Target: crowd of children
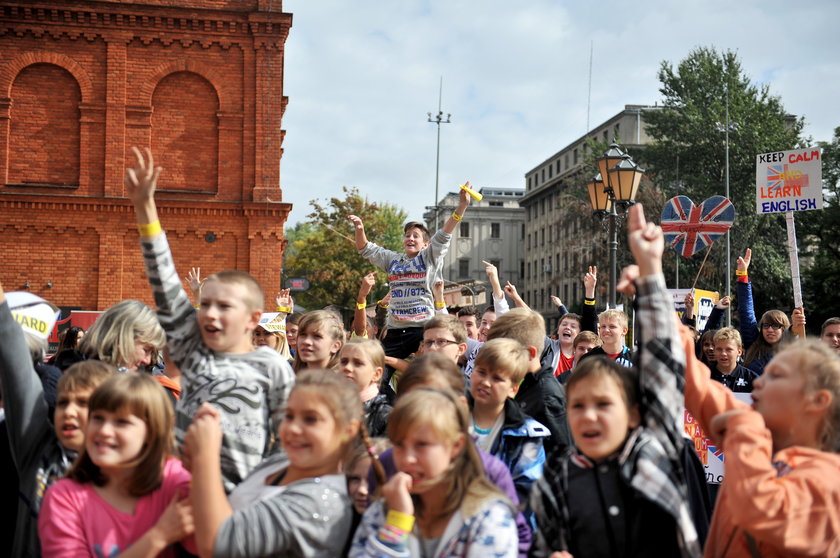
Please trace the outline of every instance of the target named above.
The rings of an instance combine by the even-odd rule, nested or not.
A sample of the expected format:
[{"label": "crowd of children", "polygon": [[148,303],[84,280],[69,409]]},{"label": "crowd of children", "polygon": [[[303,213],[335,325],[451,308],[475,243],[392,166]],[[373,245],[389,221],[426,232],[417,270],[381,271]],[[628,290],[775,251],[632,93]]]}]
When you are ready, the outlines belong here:
[{"label": "crowd of children", "polygon": [[[681,324],[662,274],[663,234],[637,204],[628,211],[628,245],[637,264],[624,270],[618,288],[633,304],[633,321],[617,308],[596,313],[597,267],[587,269],[580,314],[569,313],[559,299],[552,298],[560,313],[557,329],[547,337],[544,317],[528,308],[510,281],[503,287],[494,266],[484,261],[494,302],[481,312],[469,307],[450,314],[441,298],[440,267],[456,226],[471,204],[468,189],[462,189],[455,212],[434,235],[417,221],[405,225],[402,254],[368,242],[361,218],[350,216],[359,255],[389,274],[391,297],[378,305],[376,319],[365,308],[375,275],[362,276],[352,323],[347,327],[335,306],[298,314],[288,290],[276,293],[277,312],[263,312],[264,291],[248,273],[221,270],[204,278],[196,267],[185,277],[192,301],[176,271],[154,200],[159,173],[150,152],[136,150],[124,183],[137,217],[140,247],[156,308],[128,299],[106,310],[88,331],[67,330],[52,360],[46,362],[47,334],[55,324],[57,307],[32,294],[0,292],[1,457],[17,483],[16,520],[7,524],[4,550],[11,556],[186,556],[415,557],[834,556],[840,553],[840,317],[824,322],[819,341],[798,339],[805,326],[805,311],[769,310],[756,320],[749,277],[750,250],[737,260],[738,329],[720,326],[730,298],[720,299],[702,331],[695,329],[691,294]],[[686,409],[726,459],[726,472],[716,498],[710,499],[702,464],[682,426]],[[625,341],[632,324],[635,344]]]}]

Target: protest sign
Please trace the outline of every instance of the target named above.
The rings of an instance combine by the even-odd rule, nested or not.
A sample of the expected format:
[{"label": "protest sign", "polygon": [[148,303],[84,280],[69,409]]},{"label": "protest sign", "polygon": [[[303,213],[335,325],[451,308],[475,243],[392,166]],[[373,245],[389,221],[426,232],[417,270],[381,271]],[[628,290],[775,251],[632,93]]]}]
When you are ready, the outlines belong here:
[{"label": "protest sign", "polygon": [[808,148],[804,149],[758,154],[756,161],[756,210],[758,214],[823,209],[822,183],[821,153],[819,148]]}]

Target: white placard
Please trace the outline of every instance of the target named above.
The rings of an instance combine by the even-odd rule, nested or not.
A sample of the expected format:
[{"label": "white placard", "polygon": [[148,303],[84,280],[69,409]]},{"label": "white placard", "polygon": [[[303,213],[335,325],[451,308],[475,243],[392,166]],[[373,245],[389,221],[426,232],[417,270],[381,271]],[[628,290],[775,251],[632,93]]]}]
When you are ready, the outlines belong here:
[{"label": "white placard", "polygon": [[760,214],[823,209],[821,155],[820,148],[807,148],[803,149],[759,154],[756,159],[756,212]]}]

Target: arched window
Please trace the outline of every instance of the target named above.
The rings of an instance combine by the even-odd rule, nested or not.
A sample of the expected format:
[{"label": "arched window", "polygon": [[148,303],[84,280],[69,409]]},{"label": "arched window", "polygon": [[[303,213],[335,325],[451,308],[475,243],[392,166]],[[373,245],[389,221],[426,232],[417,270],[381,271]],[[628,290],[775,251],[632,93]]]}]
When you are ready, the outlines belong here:
[{"label": "arched window", "polygon": [[159,189],[172,190],[215,193],[218,189],[218,152],[219,142],[218,123],[219,99],[214,87],[203,77],[192,72],[180,71],[168,75],[159,82],[152,96],[152,119],[151,146],[153,153],[160,154],[159,164],[167,170],[160,178]]},{"label": "arched window", "polygon": [[8,184],[68,186],[78,186],[80,163],[80,110],[81,90],[75,78],[66,70],[54,64],[38,63],[23,68],[12,83],[11,94]]}]

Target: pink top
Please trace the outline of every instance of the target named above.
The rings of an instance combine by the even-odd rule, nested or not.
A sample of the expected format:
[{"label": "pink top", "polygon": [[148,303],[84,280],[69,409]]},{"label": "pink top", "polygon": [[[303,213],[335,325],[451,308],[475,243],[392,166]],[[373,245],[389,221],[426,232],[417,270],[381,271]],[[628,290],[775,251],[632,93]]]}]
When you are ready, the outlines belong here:
[{"label": "pink top", "polygon": [[[170,458],[164,465],[163,484],[156,490],[140,498],[137,503],[133,514],[118,511],[99,496],[91,483],[82,484],[70,479],[61,479],[48,489],[39,515],[38,524],[43,556],[77,556],[114,557],[127,549],[153,527],[176,493],[188,495],[191,476],[178,459]],[[196,553],[194,539],[189,537],[186,547]],[[175,556],[174,550],[170,547],[159,556]]]}]

